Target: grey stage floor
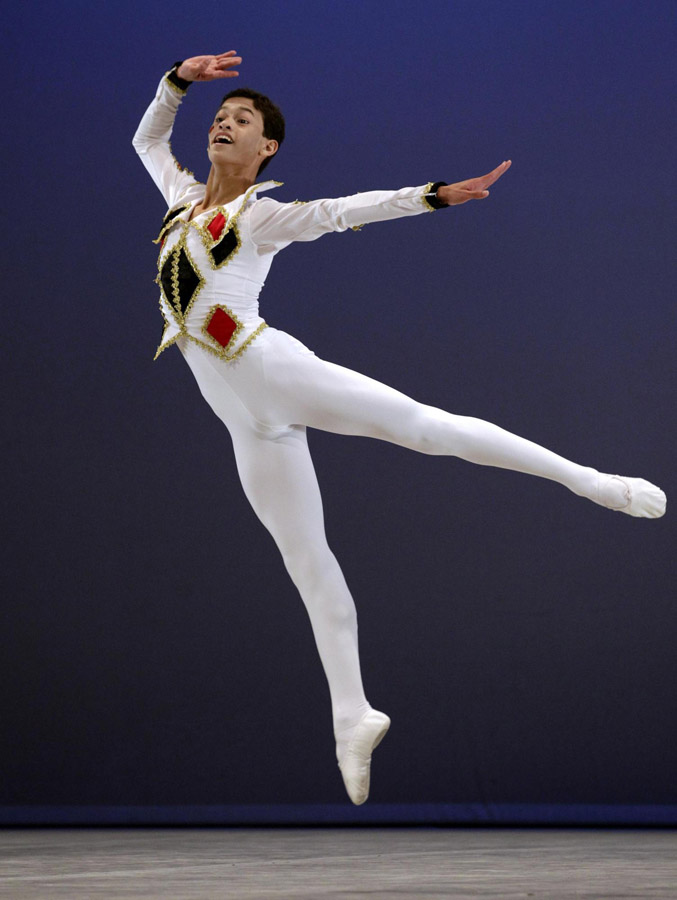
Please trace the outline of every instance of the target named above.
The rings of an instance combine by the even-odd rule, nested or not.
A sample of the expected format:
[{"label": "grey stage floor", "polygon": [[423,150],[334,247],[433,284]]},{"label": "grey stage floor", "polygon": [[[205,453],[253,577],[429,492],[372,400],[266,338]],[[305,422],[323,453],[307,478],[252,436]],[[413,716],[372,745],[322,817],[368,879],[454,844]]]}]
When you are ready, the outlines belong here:
[{"label": "grey stage floor", "polygon": [[660,829],[416,828],[139,828],[0,829],[0,897],[16,900],[23,898],[143,898],[147,900],[193,900],[197,898],[371,898],[497,898],[503,900],[518,898],[652,898],[677,898],[677,831]]}]

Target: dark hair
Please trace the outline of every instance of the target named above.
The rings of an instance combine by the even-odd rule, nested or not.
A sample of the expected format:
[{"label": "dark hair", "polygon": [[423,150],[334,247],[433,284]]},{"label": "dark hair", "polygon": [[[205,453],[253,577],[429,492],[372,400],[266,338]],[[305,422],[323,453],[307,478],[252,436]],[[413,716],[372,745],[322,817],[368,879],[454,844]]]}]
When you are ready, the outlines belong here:
[{"label": "dark hair", "polygon": [[285,136],[285,121],[281,111],[268,97],[252,89],[246,87],[235,89],[226,94],[221,101],[221,107],[230,97],[245,97],[253,101],[255,108],[263,115],[263,137],[278,141],[278,150],[273,156],[266,157],[259,167],[257,176],[262,172],[271,160],[277,154]]}]

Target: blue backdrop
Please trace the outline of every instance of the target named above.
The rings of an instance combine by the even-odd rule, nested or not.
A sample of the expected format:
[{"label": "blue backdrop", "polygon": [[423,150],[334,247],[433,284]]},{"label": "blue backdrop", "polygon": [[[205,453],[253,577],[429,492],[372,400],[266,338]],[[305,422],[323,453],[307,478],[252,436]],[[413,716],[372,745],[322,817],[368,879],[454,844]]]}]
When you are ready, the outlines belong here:
[{"label": "blue backdrop", "polygon": [[[5,261],[3,378],[4,508],[1,812],[7,821],[677,821],[674,635],[676,532],[669,501],[674,491],[675,283],[675,4],[658,0],[473,0],[187,3],[23,3],[5,11]],[[285,113],[288,137],[264,176],[282,181],[276,201],[304,200],[481,176],[509,157],[513,165],[485,200],[292,245],[277,257],[260,300],[263,317],[332,361],[357,369],[433,406],[489,420],[587,466],[650,479],[668,493],[668,514],[657,522],[613,514],[549,481],[447,458],[423,456],[385,443],[312,431],[310,443],[324,497],[328,536],[357,603],[363,676],[369,701],[392,716],[392,729],[374,759],[370,802],[354,809],[345,794],[334,754],[329,694],[307,615],[270,538],[240,491],[227,430],[208,408],[176,347],[152,361],[161,333],[154,243],[165,206],[130,142],[162,76],[177,59],[232,49],[243,56],[239,78],[192,86],[179,111],[171,145],[179,161],[207,181],[206,131],[221,96],[238,84],[269,94]]]}]

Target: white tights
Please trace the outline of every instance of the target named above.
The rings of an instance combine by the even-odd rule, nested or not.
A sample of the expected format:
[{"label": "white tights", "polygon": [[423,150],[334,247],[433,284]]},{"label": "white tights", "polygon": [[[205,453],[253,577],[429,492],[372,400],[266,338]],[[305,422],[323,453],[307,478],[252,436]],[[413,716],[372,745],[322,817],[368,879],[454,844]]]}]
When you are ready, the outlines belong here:
[{"label": "white tights", "polygon": [[[361,374],[323,360],[286,333],[268,327],[236,361],[224,362],[183,337],[178,342],[206,400],[231,433],[239,475],[246,495],[256,513],[274,539],[307,610],[330,691],[334,729],[340,747],[369,706],[363,689],[358,651],[358,625],[355,605],[338,563],[326,541],[321,496],[306,438],[306,426],[341,434],[375,437],[427,454],[455,456],[478,464],[505,468],[557,481],[579,495],[601,503],[597,470],[577,464],[484,420],[452,414],[417,402],[394,389]],[[627,499],[620,482],[609,482],[603,505],[622,507]]]}]

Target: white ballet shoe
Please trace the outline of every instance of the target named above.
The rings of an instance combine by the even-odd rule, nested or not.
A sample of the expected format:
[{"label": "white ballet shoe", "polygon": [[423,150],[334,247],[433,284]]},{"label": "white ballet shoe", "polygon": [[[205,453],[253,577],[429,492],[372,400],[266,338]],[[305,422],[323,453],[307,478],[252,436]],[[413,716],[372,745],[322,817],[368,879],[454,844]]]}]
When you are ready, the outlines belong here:
[{"label": "white ballet shoe", "polygon": [[391,721],[387,715],[379,711],[372,709],[364,714],[357,726],[342,760],[338,763],[348,795],[354,804],[361,805],[367,800],[369,794],[371,754],[381,741],[390,727]]},{"label": "white ballet shoe", "polygon": [[603,479],[617,479],[625,486],[628,499],[627,504],[621,507],[610,507],[601,500],[596,501],[608,508],[637,517],[657,518],[663,516],[666,510],[666,495],[661,489],[644,479],[624,476],[600,474],[598,489],[600,495],[604,484]]}]

